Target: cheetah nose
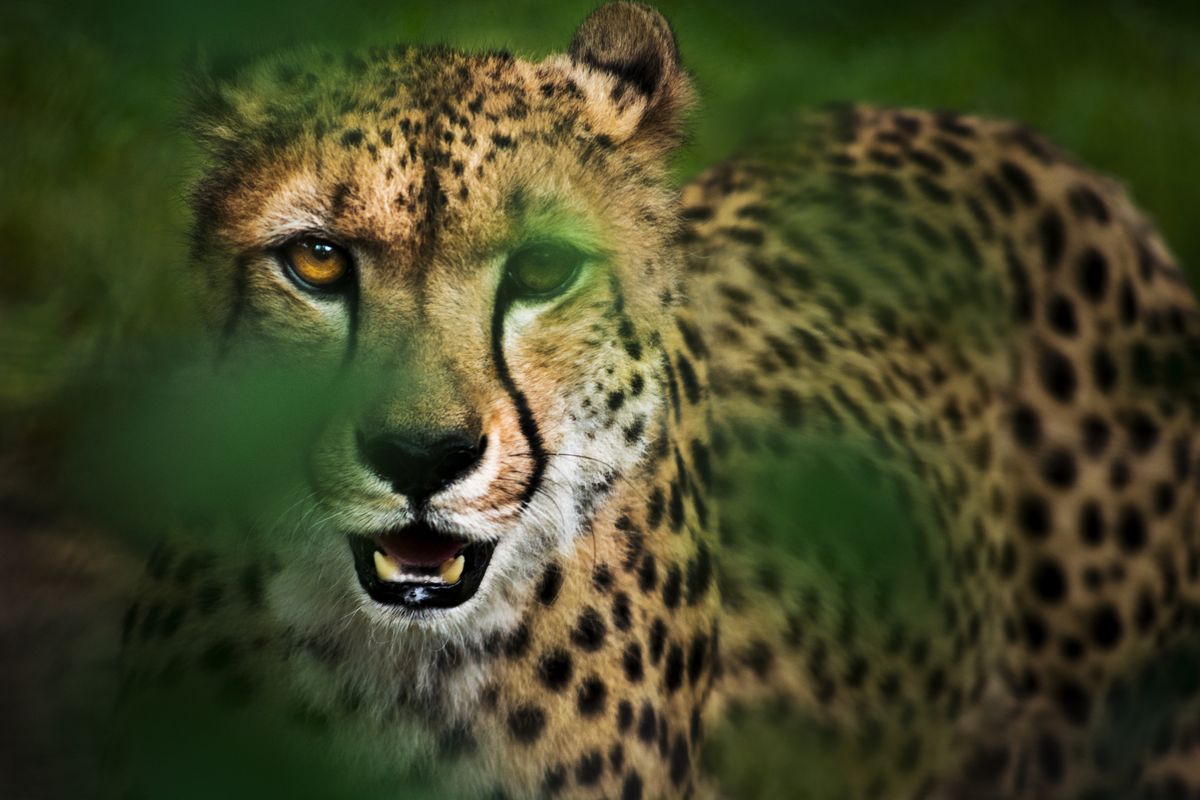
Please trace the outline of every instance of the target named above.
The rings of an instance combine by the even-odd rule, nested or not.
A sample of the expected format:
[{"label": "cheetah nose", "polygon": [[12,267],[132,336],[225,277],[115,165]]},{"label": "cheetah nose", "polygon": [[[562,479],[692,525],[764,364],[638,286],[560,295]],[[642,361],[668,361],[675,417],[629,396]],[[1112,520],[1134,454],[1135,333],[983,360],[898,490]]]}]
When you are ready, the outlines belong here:
[{"label": "cheetah nose", "polygon": [[422,435],[383,434],[368,438],[360,432],[357,436],[358,449],[363,462],[378,476],[391,484],[395,492],[406,495],[414,504],[422,503],[434,494],[465,476],[477,466],[487,446],[487,436],[478,437],[459,430]]}]

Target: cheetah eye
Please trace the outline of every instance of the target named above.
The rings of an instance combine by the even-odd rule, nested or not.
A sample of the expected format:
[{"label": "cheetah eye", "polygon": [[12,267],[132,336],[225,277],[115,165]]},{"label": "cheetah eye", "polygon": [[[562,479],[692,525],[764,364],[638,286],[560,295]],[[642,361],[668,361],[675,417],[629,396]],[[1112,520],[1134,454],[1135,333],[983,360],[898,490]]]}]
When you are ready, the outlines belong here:
[{"label": "cheetah eye", "polygon": [[505,268],[507,278],[517,297],[525,299],[545,299],[561,293],[573,282],[586,258],[584,253],[568,245],[557,243],[537,243],[523,246],[508,257]]},{"label": "cheetah eye", "polygon": [[317,291],[331,291],[337,289],[345,280],[350,273],[352,263],[349,255],[344,249],[326,240],[313,237],[306,237],[287,242],[279,251],[289,277],[302,288]]}]

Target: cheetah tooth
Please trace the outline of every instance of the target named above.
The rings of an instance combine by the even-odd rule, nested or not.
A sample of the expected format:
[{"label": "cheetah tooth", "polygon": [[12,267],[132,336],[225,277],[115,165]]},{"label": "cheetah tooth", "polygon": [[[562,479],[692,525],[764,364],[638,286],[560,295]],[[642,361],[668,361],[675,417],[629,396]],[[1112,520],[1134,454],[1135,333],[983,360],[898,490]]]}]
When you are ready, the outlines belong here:
[{"label": "cheetah tooth", "polygon": [[465,558],[461,555],[457,555],[442,564],[439,571],[441,579],[448,584],[456,583],[461,578],[465,564]]},{"label": "cheetah tooth", "polygon": [[382,580],[388,582],[397,582],[400,578],[400,571],[385,554],[377,550],[374,553],[374,564],[378,577]]}]

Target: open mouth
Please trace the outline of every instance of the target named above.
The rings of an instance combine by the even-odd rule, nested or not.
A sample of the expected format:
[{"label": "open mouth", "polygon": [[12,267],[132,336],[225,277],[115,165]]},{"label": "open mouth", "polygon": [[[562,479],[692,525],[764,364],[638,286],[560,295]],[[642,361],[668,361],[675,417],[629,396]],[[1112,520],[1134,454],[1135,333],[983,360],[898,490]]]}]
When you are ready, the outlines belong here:
[{"label": "open mouth", "polygon": [[475,595],[488,568],[495,546],[495,542],[472,542],[437,531],[425,523],[416,523],[375,537],[351,535],[349,541],[360,583],[369,596],[378,603],[403,606],[411,609],[450,608],[457,607]]}]

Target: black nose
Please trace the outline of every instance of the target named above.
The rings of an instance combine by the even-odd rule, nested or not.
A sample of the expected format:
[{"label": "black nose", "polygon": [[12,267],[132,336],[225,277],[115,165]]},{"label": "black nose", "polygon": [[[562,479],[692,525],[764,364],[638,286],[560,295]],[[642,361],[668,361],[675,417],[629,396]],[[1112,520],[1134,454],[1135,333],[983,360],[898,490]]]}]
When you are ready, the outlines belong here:
[{"label": "black nose", "polygon": [[382,434],[368,438],[358,433],[358,447],[364,463],[379,476],[392,484],[394,491],[405,495],[415,503],[421,502],[470,472],[478,463],[486,448],[486,436],[477,438],[458,431],[447,432],[443,431],[425,435]]}]

